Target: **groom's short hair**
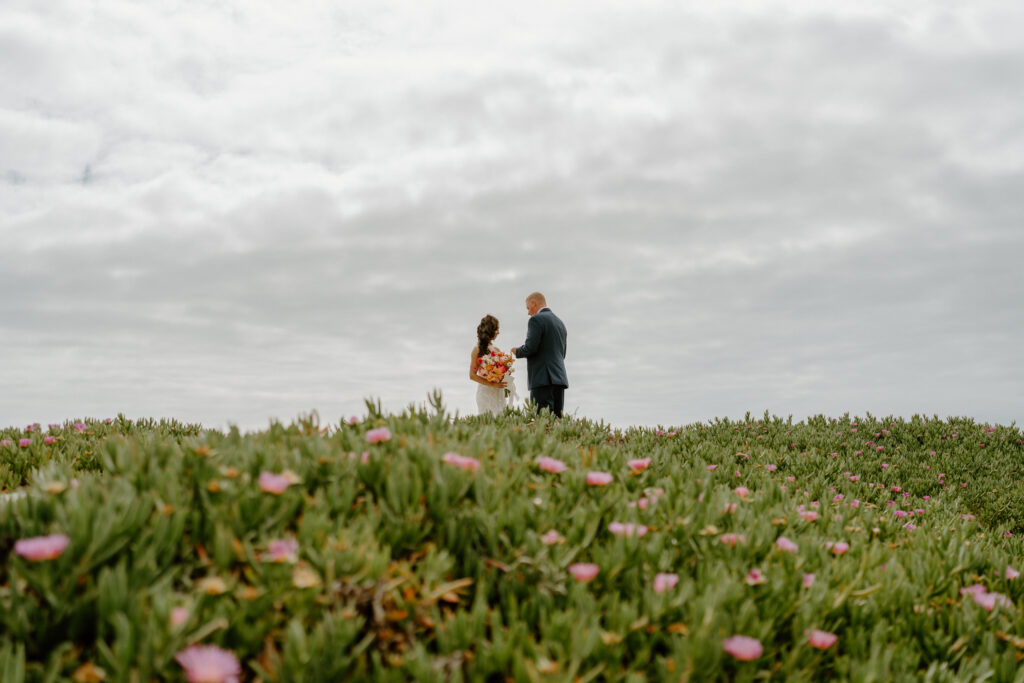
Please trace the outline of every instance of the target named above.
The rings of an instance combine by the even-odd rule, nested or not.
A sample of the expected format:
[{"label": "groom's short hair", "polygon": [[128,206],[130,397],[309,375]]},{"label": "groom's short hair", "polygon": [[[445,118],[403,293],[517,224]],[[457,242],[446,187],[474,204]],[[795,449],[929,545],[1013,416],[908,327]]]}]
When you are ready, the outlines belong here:
[{"label": "groom's short hair", "polygon": [[543,306],[546,306],[546,300],[543,294],[539,292],[533,292],[527,296],[526,300],[529,302],[535,302]]}]

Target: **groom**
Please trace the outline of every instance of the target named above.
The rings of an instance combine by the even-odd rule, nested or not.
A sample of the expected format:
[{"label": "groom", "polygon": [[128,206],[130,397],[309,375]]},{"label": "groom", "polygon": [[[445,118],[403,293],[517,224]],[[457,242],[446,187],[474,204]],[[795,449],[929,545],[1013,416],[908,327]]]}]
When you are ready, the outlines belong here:
[{"label": "groom", "polygon": [[522,346],[510,350],[518,358],[527,358],[528,383],[532,400],[538,405],[538,409],[547,408],[557,417],[562,417],[564,403],[564,390],[569,387],[564,364],[567,333],[564,324],[547,306],[544,295],[535,291],[526,298],[526,308],[530,316],[526,341]]}]

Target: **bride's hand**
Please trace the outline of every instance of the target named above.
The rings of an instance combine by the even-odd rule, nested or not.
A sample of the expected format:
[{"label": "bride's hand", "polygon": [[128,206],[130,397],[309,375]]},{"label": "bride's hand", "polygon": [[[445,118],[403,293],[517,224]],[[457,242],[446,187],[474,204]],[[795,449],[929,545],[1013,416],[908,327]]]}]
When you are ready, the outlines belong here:
[{"label": "bride's hand", "polygon": [[507,383],[503,381],[501,382],[492,383],[492,385],[496,388],[506,388],[507,384]]}]

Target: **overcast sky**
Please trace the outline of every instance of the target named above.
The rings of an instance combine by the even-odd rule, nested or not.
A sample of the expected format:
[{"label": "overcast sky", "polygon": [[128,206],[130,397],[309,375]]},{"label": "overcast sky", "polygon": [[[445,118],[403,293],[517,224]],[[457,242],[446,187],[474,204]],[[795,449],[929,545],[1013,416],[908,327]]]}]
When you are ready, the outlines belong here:
[{"label": "overcast sky", "polygon": [[1018,0],[859,2],[438,2],[227,0],[162,1],[6,0],[0,6],[0,426],[127,414],[254,429],[316,409],[325,423],[365,411],[366,396],[397,412],[440,387],[450,408],[472,414],[476,386],[466,378],[477,322],[487,312],[501,319],[498,347],[523,343],[527,320],[523,297],[540,289],[569,329],[567,411],[618,425],[675,425],[745,414],[967,415],[982,421],[1024,423],[1024,8]]}]

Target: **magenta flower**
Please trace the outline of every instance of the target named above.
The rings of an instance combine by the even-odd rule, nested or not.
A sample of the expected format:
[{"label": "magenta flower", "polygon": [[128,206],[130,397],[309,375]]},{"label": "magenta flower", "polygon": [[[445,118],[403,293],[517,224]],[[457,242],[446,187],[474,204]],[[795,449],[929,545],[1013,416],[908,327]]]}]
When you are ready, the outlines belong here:
[{"label": "magenta flower", "polygon": [[849,481],[854,482],[855,482],[859,481],[860,477],[857,475],[853,475],[849,477]]},{"label": "magenta flower", "polygon": [[813,647],[823,650],[827,649],[836,643],[839,637],[835,634],[816,629],[810,632],[808,639],[808,643]]},{"label": "magenta flower", "polygon": [[912,531],[916,529],[917,528],[915,524],[909,523],[907,523],[903,525],[906,530]]},{"label": "magenta flower", "polygon": [[882,469],[886,469],[889,468],[889,464],[887,463],[882,463],[881,466]]},{"label": "magenta flower", "polygon": [[555,530],[550,530],[541,537],[542,542],[546,545],[551,545],[564,543],[565,539],[560,533]]},{"label": "magenta flower", "polygon": [[173,627],[177,627],[186,622],[190,615],[190,612],[187,608],[178,606],[172,609],[169,619],[170,625]]},{"label": "magenta flower", "polygon": [[644,536],[648,530],[646,526],[629,523],[611,522],[608,526],[609,531],[614,535],[623,535],[627,537],[637,536],[638,537]]},{"label": "magenta flower", "polygon": [[763,653],[763,647],[759,640],[751,637],[740,635],[735,635],[723,641],[723,650],[737,660],[746,661],[751,661],[760,657]]},{"label": "magenta flower", "polygon": [[593,486],[605,486],[609,484],[613,481],[613,477],[610,473],[604,472],[589,472],[586,476],[586,484]]},{"label": "magenta flower", "polygon": [[737,508],[737,503],[728,503],[723,506],[723,514],[734,514]]},{"label": "magenta flower", "polygon": [[1007,566],[1005,572],[1005,578],[1008,580],[1012,580],[1016,579],[1019,575],[1019,571],[1015,570],[1012,566]]},{"label": "magenta flower", "polygon": [[765,577],[759,568],[754,568],[749,571],[745,581],[749,585],[759,585],[765,583]]},{"label": "magenta flower", "polygon": [[744,498],[749,495],[750,492],[748,488],[743,486],[739,486],[734,489],[735,493],[742,498]]},{"label": "magenta flower", "polygon": [[709,464],[711,465],[707,465],[706,469],[709,471],[712,471],[716,469],[718,465],[714,464]]},{"label": "magenta flower", "polygon": [[540,469],[552,473],[559,473],[564,471],[567,469],[567,465],[561,460],[545,456],[541,456],[535,461]]},{"label": "magenta flower", "polygon": [[75,431],[81,432],[85,430],[87,426],[83,423],[74,423],[73,427]]},{"label": "magenta flower", "polygon": [[895,517],[902,519],[903,518],[907,517],[908,513],[906,511],[900,510],[895,510],[894,513]]},{"label": "magenta flower", "polygon": [[587,582],[592,580],[599,574],[599,566],[591,563],[575,563],[568,566],[568,570],[575,580],[582,582]]},{"label": "magenta flower", "polygon": [[186,679],[191,683],[237,683],[241,670],[240,664],[236,656],[231,652],[212,645],[203,646],[193,645],[176,654],[175,658],[185,671]]},{"label": "magenta flower", "polygon": [[23,439],[19,439],[18,443],[20,447],[27,447],[31,445],[33,441],[29,438],[21,438]]},{"label": "magenta flower", "polygon": [[673,588],[678,584],[679,578],[677,574],[673,573],[657,573],[653,582],[653,588],[656,593],[661,593]]},{"label": "magenta flower", "polygon": [[350,425],[355,426],[360,424],[360,420],[358,416],[353,416],[349,418],[348,423]]},{"label": "magenta flower", "polygon": [[790,482],[793,483],[795,483],[795,476],[786,476],[785,479]]},{"label": "magenta flower", "polygon": [[814,573],[804,573],[802,576],[802,584],[805,589],[810,588],[813,584],[816,578]]},{"label": "magenta flower", "polygon": [[857,499],[853,499],[848,505],[852,508],[858,508],[861,502]]},{"label": "magenta flower", "polygon": [[741,534],[727,533],[720,536],[721,543],[734,547],[738,544],[745,544],[745,536]]},{"label": "magenta flower", "polygon": [[818,513],[812,510],[811,511],[803,510],[798,512],[799,516],[805,521],[810,522],[816,521],[818,518]]},{"label": "magenta flower", "polygon": [[0,447],[12,446],[12,441],[11,441],[7,439],[2,439],[4,440],[0,440]]},{"label": "magenta flower", "polygon": [[779,550],[792,553],[798,552],[799,549],[797,544],[786,537],[781,536],[776,540],[776,545]]},{"label": "magenta flower", "polygon": [[276,474],[266,471],[262,471],[259,476],[258,483],[262,491],[279,495],[291,484],[290,478],[283,474]]},{"label": "magenta flower", "polygon": [[70,537],[64,534],[55,534],[53,535],[34,537],[17,540],[14,545],[14,551],[19,555],[31,561],[42,561],[57,558],[66,550],[70,543]]},{"label": "magenta flower", "polygon": [[53,436],[46,436],[43,440],[45,444],[49,445],[54,443],[55,441],[55,437]]},{"label": "magenta flower", "polygon": [[380,427],[382,428],[372,429],[367,432],[365,437],[368,442],[373,443],[377,443],[387,441],[389,441],[392,437],[390,430],[386,427]]},{"label": "magenta flower", "polygon": [[268,552],[263,555],[262,559],[266,562],[271,562],[280,563],[284,562],[293,563],[297,562],[297,553],[299,546],[298,541],[293,538],[286,538],[271,541],[268,545]]},{"label": "magenta flower", "polygon": [[1005,531],[1003,535],[1005,537],[1012,537],[1015,535],[1011,532],[1009,531]]},{"label": "magenta flower", "polygon": [[452,452],[448,452],[442,458],[442,462],[453,465],[460,468],[474,471],[478,469],[480,465],[480,462],[473,458],[468,456],[463,456]]},{"label": "magenta flower", "polygon": [[839,556],[843,555],[847,552],[849,548],[849,544],[842,542],[830,542],[832,541],[826,543],[826,548],[831,550],[834,555]]},{"label": "magenta flower", "polygon": [[628,467],[635,472],[641,471],[648,468],[651,463],[651,458],[647,458],[637,459],[632,459],[627,462]]},{"label": "magenta flower", "polygon": [[985,609],[989,611],[993,610],[997,605],[1006,608],[1012,607],[1012,603],[1006,595],[1000,593],[978,592],[972,592],[971,595],[975,603],[981,606]]}]

